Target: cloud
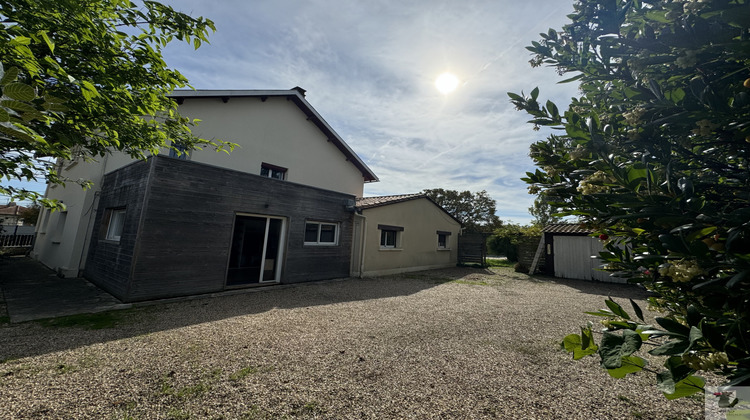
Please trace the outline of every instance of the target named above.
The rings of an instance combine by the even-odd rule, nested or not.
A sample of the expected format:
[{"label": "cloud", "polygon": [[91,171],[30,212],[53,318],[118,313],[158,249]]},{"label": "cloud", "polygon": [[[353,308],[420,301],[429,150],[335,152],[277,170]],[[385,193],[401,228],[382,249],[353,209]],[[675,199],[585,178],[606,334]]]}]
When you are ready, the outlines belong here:
[{"label": "cloud", "polygon": [[[531,219],[527,211],[533,200],[520,178],[535,168],[527,155],[529,144],[544,137],[527,123],[528,116],[513,109],[505,92],[528,92],[539,85],[542,98],[552,98],[562,110],[576,93],[574,85],[556,85],[561,78],[550,68],[530,68],[530,53],[524,48],[550,27],[560,29],[572,7],[572,0],[403,2],[397,1],[341,2],[329,0],[295,1],[233,1],[175,0],[168,2],[177,9],[215,20],[218,32],[210,37],[211,44],[194,51],[188,46],[167,47],[167,62],[182,71],[198,89],[288,89],[297,85],[307,89],[307,99],[377,174],[382,182],[366,185],[366,195],[409,193],[435,187],[476,191],[484,189],[498,202],[499,217],[525,223]],[[461,78],[461,86],[451,95],[441,95],[433,86],[436,76],[447,70]]]}]

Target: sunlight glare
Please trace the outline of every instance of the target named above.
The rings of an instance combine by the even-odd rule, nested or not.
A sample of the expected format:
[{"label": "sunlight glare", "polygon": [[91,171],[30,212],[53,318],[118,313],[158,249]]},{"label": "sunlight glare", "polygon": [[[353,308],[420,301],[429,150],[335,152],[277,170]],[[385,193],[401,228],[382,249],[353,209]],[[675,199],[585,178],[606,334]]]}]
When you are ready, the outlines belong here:
[{"label": "sunlight glare", "polygon": [[460,81],[456,75],[446,72],[437,77],[435,85],[439,92],[445,95],[450,93],[454,91],[458,86]]}]

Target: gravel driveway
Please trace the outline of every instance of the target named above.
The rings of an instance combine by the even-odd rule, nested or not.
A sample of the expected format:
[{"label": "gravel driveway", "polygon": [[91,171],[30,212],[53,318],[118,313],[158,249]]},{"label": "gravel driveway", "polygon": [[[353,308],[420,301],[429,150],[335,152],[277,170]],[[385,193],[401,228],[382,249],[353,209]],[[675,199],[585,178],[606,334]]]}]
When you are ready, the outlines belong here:
[{"label": "gravel driveway", "polygon": [[596,357],[576,362],[557,348],[560,340],[590,318],[581,312],[602,307],[605,296],[643,298],[639,290],[628,286],[533,278],[504,269],[488,270],[458,268],[371,279],[352,279],[257,291],[245,294],[156,305],[86,317],[0,326],[0,419],[44,418],[141,419],[386,418],[617,419],[682,419],[703,417],[703,403],[699,397],[668,402],[653,386],[654,377],[645,375],[615,381],[599,368]]}]

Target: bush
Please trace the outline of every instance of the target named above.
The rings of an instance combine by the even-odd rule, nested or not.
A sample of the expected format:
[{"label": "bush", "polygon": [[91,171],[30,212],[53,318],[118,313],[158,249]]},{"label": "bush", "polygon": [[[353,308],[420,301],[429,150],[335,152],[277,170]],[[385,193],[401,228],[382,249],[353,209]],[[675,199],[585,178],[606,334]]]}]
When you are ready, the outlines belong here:
[{"label": "bush", "polygon": [[541,102],[537,88],[528,95],[509,93],[512,103],[532,116],[531,124],[558,128],[560,132],[532,145],[530,154],[540,168],[524,178],[566,214],[576,216],[598,232],[611,238],[601,256],[610,269],[653,292],[649,307],[659,312],[658,327],[643,325],[641,310],[633,305],[636,321],[614,301],[606,300],[607,309],[591,313],[603,317],[604,335],[597,345],[589,325],[563,342],[576,358],[598,353],[611,376],[621,377],[644,369],[644,360],[634,355],[646,339],[658,345],[648,353],[666,357],[663,369],[648,369],[656,373],[657,387],[670,399],[702,390],[702,379],[694,373],[706,370],[726,377],[729,385],[750,385],[750,181],[750,8],[745,0],[690,1],[686,0],[577,0],[571,22],[559,32],[551,29],[529,48],[535,55],[532,65],[548,64],[580,84],[581,97],[573,99],[567,111],[561,112],[553,102]]}]

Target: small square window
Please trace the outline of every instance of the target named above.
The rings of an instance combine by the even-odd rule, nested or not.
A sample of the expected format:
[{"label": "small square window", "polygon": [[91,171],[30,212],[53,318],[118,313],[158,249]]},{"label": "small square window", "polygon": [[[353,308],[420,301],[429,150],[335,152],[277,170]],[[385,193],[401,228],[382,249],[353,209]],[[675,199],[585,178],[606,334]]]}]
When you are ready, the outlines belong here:
[{"label": "small square window", "polygon": [[380,246],[386,248],[396,248],[396,243],[397,231],[389,230],[381,230],[381,241]]},{"label": "small square window", "polygon": [[265,177],[282,180],[286,179],[287,168],[280,167],[278,166],[265,163],[262,163],[260,175]]},{"label": "small square window", "polygon": [[449,246],[449,237],[452,233],[448,231],[437,231],[438,240],[438,244],[437,248],[440,249],[449,249],[448,244]]},{"label": "small square window", "polygon": [[400,249],[401,245],[401,233],[403,232],[404,228],[400,226],[383,225],[379,224],[377,228],[381,231],[380,238],[380,249]]},{"label": "small square window", "polygon": [[112,241],[120,241],[123,230],[125,218],[125,208],[120,208],[118,209],[108,209],[105,214],[106,226],[106,232],[105,239]]},{"label": "small square window", "polygon": [[336,245],[338,237],[338,224],[330,223],[307,221],[305,228],[305,234],[304,241],[305,245]]}]

